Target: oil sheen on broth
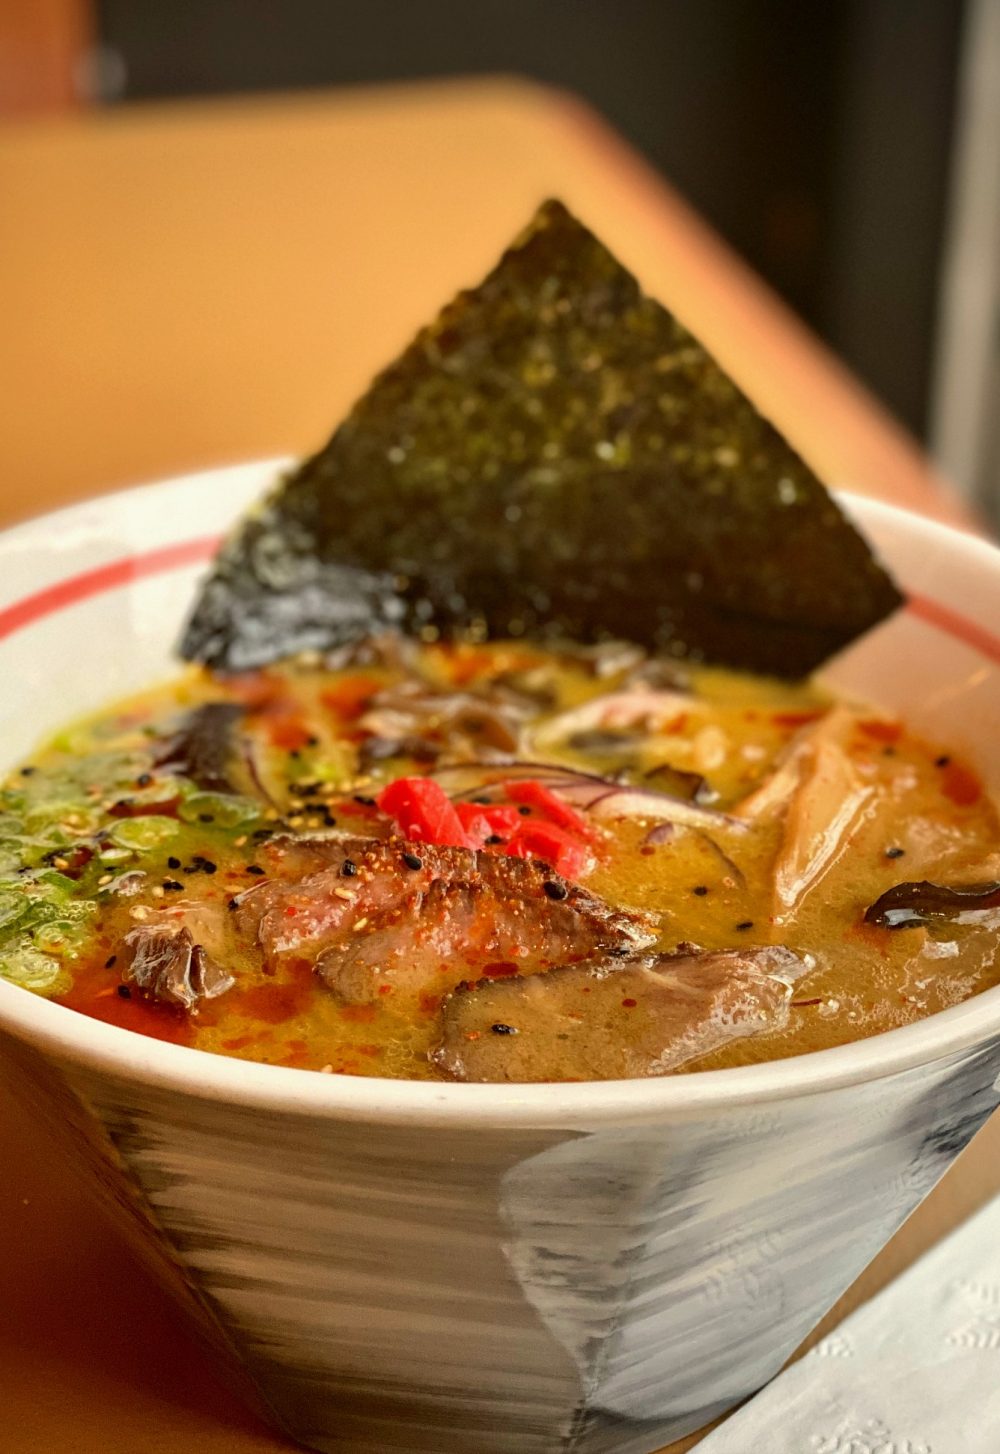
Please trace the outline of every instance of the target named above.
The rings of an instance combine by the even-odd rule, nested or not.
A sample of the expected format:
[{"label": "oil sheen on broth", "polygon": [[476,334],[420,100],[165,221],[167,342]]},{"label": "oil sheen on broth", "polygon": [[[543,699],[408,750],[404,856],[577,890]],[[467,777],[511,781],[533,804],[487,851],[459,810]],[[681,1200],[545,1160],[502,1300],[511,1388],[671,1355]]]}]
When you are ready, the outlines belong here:
[{"label": "oil sheen on broth", "polygon": [[[905,916],[895,929],[867,911],[897,884],[986,885],[1000,877],[996,812],[974,774],[939,745],[925,743],[876,710],[832,700],[821,690],[715,669],[681,669],[623,646],[558,652],[512,642],[448,647],[375,639],[326,664],[307,659],[236,677],[195,670],[63,731],[6,780],[0,812],[0,974],[92,1017],[207,1051],[288,1066],[372,1076],[540,1079],[700,1070],[784,1057],[874,1034],[933,1013],[996,983],[997,910],[984,893],[948,915]],[[655,1012],[616,988],[620,969],[645,978],[667,967],[663,997],[690,995],[692,1024],[674,1023],[666,1053],[622,1056],[599,1042],[630,1037],[630,1008],[657,1034]],[[745,956],[779,978],[779,1012],[754,1009],[741,1031],[705,1037],[695,1020],[734,1017],[720,996]],[[579,989],[595,1008],[582,1047],[565,1037],[567,1066],[520,1060],[529,1026],[569,1015],[572,1032],[587,1016],[566,1006]],[[559,999],[545,1000],[553,966],[601,961],[590,981],[563,970]],[[766,946],[788,946],[792,973]]]}]

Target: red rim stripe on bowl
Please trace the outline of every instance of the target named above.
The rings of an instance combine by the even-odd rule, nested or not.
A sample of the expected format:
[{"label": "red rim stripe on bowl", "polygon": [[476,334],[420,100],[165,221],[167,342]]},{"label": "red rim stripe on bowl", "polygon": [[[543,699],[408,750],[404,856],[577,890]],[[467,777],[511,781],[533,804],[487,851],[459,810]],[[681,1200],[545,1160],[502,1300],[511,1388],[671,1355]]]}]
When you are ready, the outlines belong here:
[{"label": "red rim stripe on bowl", "polygon": [[94,596],[144,578],[165,572],[209,558],[220,545],[221,536],[199,538],[122,558],[67,578],[17,601],[0,611],[0,641],[41,619]]},{"label": "red rim stripe on bowl", "polygon": [[920,595],[909,595],[906,608],[915,616],[977,651],[995,663],[1000,665],[1000,638],[937,601]]},{"label": "red rim stripe on bowl", "polygon": [[[197,538],[122,558],[67,578],[19,600],[0,610],[0,641],[50,615],[102,593],[142,579],[209,559],[219,547],[222,536]],[[1000,666],[1000,638],[934,599],[911,593],[905,608],[914,616],[975,650]]]}]

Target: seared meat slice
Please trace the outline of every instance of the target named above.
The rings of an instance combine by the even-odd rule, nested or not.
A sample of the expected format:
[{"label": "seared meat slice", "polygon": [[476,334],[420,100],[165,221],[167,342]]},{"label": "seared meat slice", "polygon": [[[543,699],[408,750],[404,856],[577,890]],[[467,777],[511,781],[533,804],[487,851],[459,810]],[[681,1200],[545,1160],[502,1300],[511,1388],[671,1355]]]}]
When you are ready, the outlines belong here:
[{"label": "seared meat slice", "polygon": [[155,922],[137,925],[126,934],[124,941],[126,960],[123,973],[124,982],[133,984],[155,1002],[190,1010],[202,999],[214,999],[233,986],[236,981],[209,956],[202,945],[196,943],[189,929],[179,921],[161,918]]},{"label": "seared meat slice", "polygon": [[268,968],[277,969],[286,957],[311,960],[327,985],[350,1003],[364,1003],[382,996],[433,996],[445,993],[463,978],[536,971],[601,953],[628,952],[651,943],[655,936],[648,918],[617,909],[538,862],[458,848],[444,848],[398,840],[332,839],[270,844],[265,858],[278,874],[289,866],[306,872],[285,882],[277,876],[243,894],[236,912],[239,932],[256,938]]},{"label": "seared meat slice", "polygon": [[597,957],[544,974],[460,987],[444,1001],[442,1042],[432,1053],[433,1061],[452,1077],[463,1081],[516,1082],[621,1079],[663,1075],[733,1039],[780,1028],[786,1023],[792,983],[811,966],[787,948],[766,946],[735,950],[641,957],[625,961]]}]

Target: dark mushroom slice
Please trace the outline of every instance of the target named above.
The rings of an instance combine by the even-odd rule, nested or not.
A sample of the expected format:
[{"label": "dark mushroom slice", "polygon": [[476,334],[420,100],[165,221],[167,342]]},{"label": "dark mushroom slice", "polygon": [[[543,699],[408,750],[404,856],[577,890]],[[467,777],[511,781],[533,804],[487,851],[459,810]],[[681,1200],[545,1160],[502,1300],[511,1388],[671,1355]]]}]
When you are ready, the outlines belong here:
[{"label": "dark mushroom slice", "polygon": [[613,637],[647,649],[791,677],[802,676],[893,611],[902,601],[898,590],[813,472],[681,322],[641,291],[636,280],[562,204],[550,200],[480,286],[459,295],[378,378],[325,446],[247,516],[225,544],[194,607],[180,648],[185,657],[239,670],[305,649],[335,647],[384,630],[596,643]]},{"label": "dark mushroom slice", "polygon": [[624,961],[600,957],[539,975],[460,987],[443,1003],[443,1034],[431,1060],[443,1071],[457,1080],[484,1082],[525,1082],[622,1079],[665,1075],[733,1040],[781,1028],[787,1023],[792,984],[811,966],[787,948],[765,946],[746,949],[641,957]]},{"label": "dark mushroom slice", "polygon": [[217,998],[233,986],[236,980],[210,957],[202,945],[196,943],[189,929],[180,922],[160,922],[138,925],[127,933],[124,940],[123,981],[136,987],[154,1002],[190,1011],[202,1000]]},{"label": "dark mushroom slice", "polygon": [[656,935],[648,917],[614,908],[598,896],[566,880],[540,862],[457,848],[443,848],[400,840],[341,839],[291,849],[299,865],[311,854],[310,871],[289,881],[273,878],[241,895],[236,913],[238,931],[257,942],[267,968],[276,970],[287,956],[312,962],[323,981],[347,1003],[412,1000],[445,994],[464,978],[533,972],[599,953],[627,953],[650,944]]},{"label": "dark mushroom slice", "polygon": [[521,745],[521,725],[534,709],[505,696],[491,684],[474,692],[445,691],[414,681],[405,681],[376,693],[357,725],[377,738],[427,744],[423,755],[445,752],[451,757],[481,759],[495,755],[505,757],[515,756]]},{"label": "dark mushroom slice", "polygon": [[942,919],[954,919],[963,914],[1000,908],[1000,882],[995,881],[968,885],[942,885],[927,881],[900,883],[886,891],[867,909],[864,918],[867,923],[892,929],[914,927]]},{"label": "dark mushroom slice", "polygon": [[240,749],[236,729],[246,712],[244,705],[227,702],[212,702],[198,706],[186,714],[176,733],[160,746],[155,758],[156,766],[187,778],[205,791],[226,793],[239,791]]}]

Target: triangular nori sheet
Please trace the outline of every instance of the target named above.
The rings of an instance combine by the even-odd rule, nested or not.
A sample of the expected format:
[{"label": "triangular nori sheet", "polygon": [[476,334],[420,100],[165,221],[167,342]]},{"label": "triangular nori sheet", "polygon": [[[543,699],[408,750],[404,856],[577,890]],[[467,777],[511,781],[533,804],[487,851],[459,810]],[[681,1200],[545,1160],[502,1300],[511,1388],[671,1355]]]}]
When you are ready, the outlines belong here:
[{"label": "triangular nori sheet", "polygon": [[332,647],[391,624],[412,632],[591,640],[621,636],[653,649],[788,677],[802,676],[898,607],[901,595],[817,478],[704,349],[559,202],[549,201],[478,289],[460,294],[376,380],[329,442],[242,523],[224,547],[188,624],[181,652],[219,668],[244,669],[308,648]]}]

